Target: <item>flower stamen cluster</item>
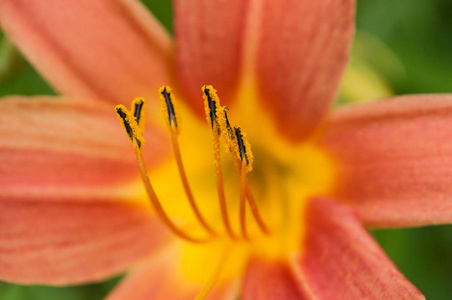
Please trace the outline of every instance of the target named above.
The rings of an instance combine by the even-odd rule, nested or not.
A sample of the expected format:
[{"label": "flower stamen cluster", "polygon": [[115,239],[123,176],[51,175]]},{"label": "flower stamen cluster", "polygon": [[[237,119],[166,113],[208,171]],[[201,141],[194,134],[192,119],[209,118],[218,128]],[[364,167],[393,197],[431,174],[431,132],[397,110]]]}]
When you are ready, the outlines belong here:
[{"label": "flower stamen cluster", "polygon": [[[233,130],[227,118],[228,107],[220,107],[219,98],[214,87],[205,85],[202,89],[207,120],[212,130],[214,161],[217,188],[223,225],[228,236],[233,240],[250,240],[247,230],[246,221],[246,200],[248,200],[252,213],[259,227],[264,234],[270,233],[261,216],[247,179],[247,175],[252,169],[253,157],[250,145],[246,138],[246,134],[236,125]],[[219,235],[206,220],[197,205],[189,184],[182,159],[178,138],[180,128],[177,116],[177,109],[172,96],[172,91],[170,87],[164,86],[159,89],[163,114],[170,131],[174,155],[182,183],[191,208],[199,223],[209,235],[201,238],[192,236],[176,226],[164,210],[154,190],[142,157],[142,149],[144,145],[144,135],[145,111],[143,98],[137,98],[132,103],[130,112],[124,105],[115,106],[118,118],[134,147],[136,158],[149,199],[159,217],[176,236],[188,241],[198,243],[208,242]],[[232,154],[237,171],[240,177],[240,193],[239,216],[241,232],[240,239],[232,229],[228,214],[227,203],[224,191],[221,162],[220,146],[220,136],[224,141],[226,150]]]}]

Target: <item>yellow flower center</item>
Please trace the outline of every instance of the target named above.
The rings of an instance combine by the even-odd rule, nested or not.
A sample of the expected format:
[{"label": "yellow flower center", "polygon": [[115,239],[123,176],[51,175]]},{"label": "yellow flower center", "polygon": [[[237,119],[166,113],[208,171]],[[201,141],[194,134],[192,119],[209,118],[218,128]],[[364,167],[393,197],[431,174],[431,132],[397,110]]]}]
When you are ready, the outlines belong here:
[{"label": "yellow flower center", "polygon": [[[152,203],[159,201],[160,208],[155,209],[161,218],[159,211],[165,213],[164,221],[180,238],[176,245],[181,276],[190,281],[204,283],[218,277],[225,279],[241,274],[250,256],[273,260],[284,260],[301,247],[304,227],[304,207],[309,196],[327,194],[333,188],[334,168],[332,160],[314,142],[308,141],[300,145],[293,145],[283,139],[274,128],[272,120],[258,104],[254,89],[240,89],[238,105],[230,109],[230,123],[240,122],[241,127],[228,126],[227,109],[220,106],[216,91],[210,86],[204,86],[203,90],[208,124],[190,115],[188,108],[176,106],[169,87],[160,88],[163,114],[172,137],[175,158],[148,174],[139,157],[143,145],[144,111],[141,98],[133,101],[131,113],[122,106],[117,106],[118,116],[134,146],[143,176]],[[220,144],[228,151],[221,151]],[[254,154],[254,166],[250,143]]]}]

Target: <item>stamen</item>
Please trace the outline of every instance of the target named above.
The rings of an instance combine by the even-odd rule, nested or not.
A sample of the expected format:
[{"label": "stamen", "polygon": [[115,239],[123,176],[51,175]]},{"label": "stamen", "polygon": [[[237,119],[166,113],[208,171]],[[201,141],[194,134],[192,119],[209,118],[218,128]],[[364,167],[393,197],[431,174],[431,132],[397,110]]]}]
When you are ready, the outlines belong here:
[{"label": "stamen", "polygon": [[264,234],[269,235],[271,233],[267,227],[260,214],[250,187],[247,181],[246,183],[246,196],[248,200],[248,203],[250,206],[251,211],[259,227],[262,231]]},{"label": "stamen", "polygon": [[240,174],[240,198],[239,207],[240,225],[243,238],[247,240],[249,239],[246,229],[246,197],[247,175],[247,165],[245,161],[246,160],[243,160],[241,165]]},{"label": "stamen", "polygon": [[246,227],[246,195],[247,177],[247,173],[250,167],[248,155],[245,144],[241,128],[236,126],[234,130],[236,136],[237,146],[238,151],[241,162],[240,170],[239,175],[240,173],[240,200],[239,205],[240,223],[242,234],[245,239],[249,239],[247,234]]},{"label": "stamen", "polygon": [[219,122],[218,124],[219,115],[222,115],[222,109],[219,109],[219,98],[216,93],[216,90],[211,86],[203,86],[204,101],[206,117],[212,129],[213,143],[214,161],[216,180],[217,189],[222,219],[223,223],[227,233],[232,239],[237,239],[232,229],[229,219],[224,189],[222,170],[220,146],[220,141],[219,137],[221,132]]},{"label": "stamen", "polygon": [[117,105],[116,110],[117,114],[120,121],[131,141],[134,147],[136,158],[145,188],[149,198],[157,214],[173,233],[183,239],[191,242],[200,243],[209,241],[209,238],[196,238],[187,234],[175,226],[162,207],[153,188],[142,156],[141,149],[144,144],[144,140],[142,132],[139,128],[134,116],[122,105]]},{"label": "stamen", "polygon": [[[251,150],[251,146],[247,140],[245,135],[239,127],[235,127],[233,132],[227,118],[227,111],[223,109],[224,119],[220,120],[220,125],[223,136],[229,139],[226,150],[231,153],[232,153],[237,171],[239,173],[241,180],[241,197],[243,192],[242,188],[245,183],[245,187],[246,197],[250,206],[253,215],[259,227],[264,234],[268,235],[270,233],[258,210],[256,202],[247,180],[247,172],[252,171],[252,164],[254,159]],[[243,215],[240,219],[245,218]]]},{"label": "stamen", "polygon": [[178,138],[178,124],[176,116],[176,112],[174,104],[171,95],[171,88],[164,86],[159,89],[162,104],[162,108],[167,108],[164,110],[166,117],[170,130],[172,141],[173,150],[176,161],[183,186],[190,205],[194,212],[197,219],[201,225],[207,231],[212,235],[216,235],[215,231],[210,227],[202,215],[196,203],[187,178],[181,155]]},{"label": "stamen", "polygon": [[222,170],[221,158],[220,145],[219,136],[214,133],[214,161],[216,178],[217,192],[219,199],[221,214],[224,225],[228,235],[233,239],[237,239],[232,229],[229,219],[228,212],[225,195],[224,188]]},{"label": "stamen", "polygon": [[[247,198],[254,217],[259,227],[265,234],[270,234],[258,211],[256,203],[247,180],[247,173],[252,170],[253,158],[250,145],[240,127],[231,127],[227,115],[228,108],[220,106],[219,99],[215,89],[211,86],[202,86],[207,121],[212,128],[215,172],[217,188],[223,222],[228,235],[233,239],[238,239],[232,230],[228,215],[223,182],[220,147],[220,135],[224,138],[227,152],[232,153],[235,165],[240,177],[240,199],[239,208],[241,233],[244,239],[249,239],[246,226],[246,200]],[[199,243],[210,241],[211,237],[203,238],[193,237],[177,227],[168,216],[161,205],[153,188],[143,160],[141,151],[145,141],[143,136],[145,123],[145,103],[143,98],[136,98],[132,103],[130,113],[122,104],[115,107],[119,121],[133,145],[137,161],[148,196],[158,216],[176,235],[188,241]],[[178,138],[180,126],[177,116],[177,110],[171,95],[171,88],[164,86],[159,91],[163,110],[171,135],[174,154],[183,186],[187,197],[197,219],[204,229],[212,235],[216,235],[215,231],[206,222],[196,204],[187,177],[183,163]]]}]

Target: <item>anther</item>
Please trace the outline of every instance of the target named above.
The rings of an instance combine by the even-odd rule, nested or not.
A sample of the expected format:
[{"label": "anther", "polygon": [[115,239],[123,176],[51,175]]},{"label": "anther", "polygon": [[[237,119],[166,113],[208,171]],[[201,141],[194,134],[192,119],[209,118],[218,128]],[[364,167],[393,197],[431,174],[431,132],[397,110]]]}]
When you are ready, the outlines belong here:
[{"label": "anther", "polygon": [[143,132],[139,127],[135,119],[131,113],[122,105],[117,105],[115,108],[118,118],[121,124],[127,135],[133,144],[135,140],[138,148],[142,148],[144,144]]},{"label": "anther", "polygon": [[172,127],[177,128],[178,124],[175,106],[172,100],[171,93],[172,91],[170,87],[166,86],[162,86],[159,90],[160,97],[161,99],[162,113],[164,114],[165,118],[167,121],[169,126]]},{"label": "anther", "polygon": [[234,137],[233,136],[233,131],[231,126],[227,115],[227,111],[229,111],[229,108],[226,106],[224,106],[223,109],[223,114],[225,122],[225,127],[230,138]]},{"label": "anther", "polygon": [[246,151],[243,138],[243,135],[240,127],[235,126],[234,128],[235,134],[237,139],[238,147],[239,152],[241,161],[246,163],[246,165],[249,165],[248,157]]},{"label": "anther", "polygon": [[204,102],[204,104],[206,115],[207,120],[212,129],[217,131],[217,134],[220,134],[219,126],[218,121],[218,111],[220,107],[219,102],[219,98],[216,92],[218,92],[210,85],[206,85],[202,87]]},{"label": "anther", "polygon": [[145,120],[145,102],[143,98],[135,98],[132,103],[131,108],[131,113],[134,117],[140,129],[144,132]]},{"label": "anther", "polygon": [[241,162],[246,164],[248,172],[252,170],[253,158],[253,156],[251,150],[251,146],[246,138],[246,134],[242,131],[240,127],[236,126],[234,128],[235,139],[232,144],[232,147],[231,145],[233,155],[235,155],[236,159],[241,161]]},{"label": "anther", "polygon": [[227,113],[230,109],[226,106],[222,106],[224,107],[221,107],[218,113],[218,121],[220,129],[221,134],[223,138],[225,146],[225,150],[230,153],[232,153],[233,146],[235,139],[235,135],[234,131],[231,126],[228,118]]}]

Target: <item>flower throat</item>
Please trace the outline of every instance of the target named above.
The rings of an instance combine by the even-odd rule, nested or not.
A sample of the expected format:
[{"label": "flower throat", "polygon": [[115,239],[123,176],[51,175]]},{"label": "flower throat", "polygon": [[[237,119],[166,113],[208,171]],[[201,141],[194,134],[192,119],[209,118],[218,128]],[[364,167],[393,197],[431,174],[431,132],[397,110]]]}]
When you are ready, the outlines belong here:
[{"label": "flower throat", "polygon": [[[270,233],[260,214],[247,179],[247,174],[252,170],[253,158],[250,145],[245,134],[240,127],[230,125],[227,115],[228,110],[227,106],[220,106],[219,98],[215,89],[207,85],[202,87],[206,117],[211,129],[213,141],[213,151],[217,191],[223,225],[227,236],[233,240],[250,240],[246,222],[246,204],[247,200],[253,216],[261,232],[267,235]],[[187,241],[195,243],[206,243],[223,235],[212,228],[203,216],[198,207],[190,187],[182,160],[178,137],[180,130],[178,119],[177,107],[172,96],[171,87],[164,86],[159,89],[162,111],[170,132],[174,156],[185,193],[191,208],[199,224],[206,231],[204,236],[193,236],[174,224],[163,208],[151,183],[142,155],[142,149],[145,143],[144,139],[145,119],[145,102],[143,98],[137,98],[133,100],[130,111],[123,105],[117,105],[115,108],[118,118],[126,133],[132,143],[140,172],[148,197],[158,216],[175,235]],[[229,217],[223,182],[221,159],[221,143],[223,143],[227,152],[231,154],[240,179],[239,217],[240,227],[240,233],[235,233],[232,228]]]}]

